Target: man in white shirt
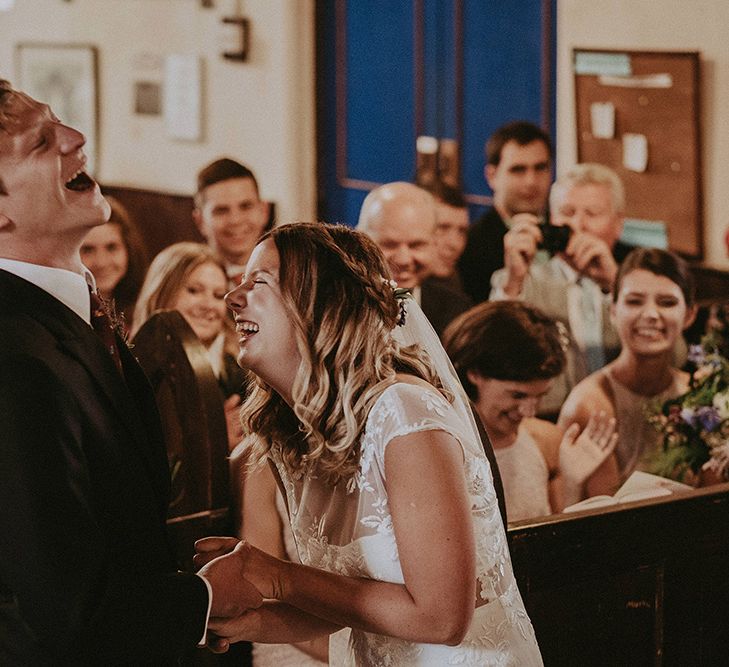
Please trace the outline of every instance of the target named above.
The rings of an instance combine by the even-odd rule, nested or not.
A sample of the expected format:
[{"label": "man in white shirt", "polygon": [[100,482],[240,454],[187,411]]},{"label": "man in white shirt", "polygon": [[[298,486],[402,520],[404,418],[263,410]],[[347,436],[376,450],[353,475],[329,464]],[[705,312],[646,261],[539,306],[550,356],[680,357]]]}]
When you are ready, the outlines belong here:
[{"label": "man in white shirt", "polygon": [[[164,529],[170,481],[161,427],[150,385],[103,309],[92,312],[94,281],[80,261],[80,247],[88,230],[107,221],[110,211],[96,183],[85,171],[84,136],[59,121],[47,107],[0,81],[0,416],[0,595],[0,664],[174,664],[204,636],[211,597],[207,583],[197,575],[177,572]],[[256,590],[245,603],[261,604]]]},{"label": "man in white shirt", "polygon": [[609,319],[610,296],[619,263],[630,248],[618,241],[622,232],[624,216],[624,188],[617,174],[607,167],[597,164],[578,164],[556,181],[552,187],[550,197],[552,224],[559,226],[568,225],[571,231],[566,247],[545,262],[539,262],[537,252],[544,238],[537,216],[525,213],[514,217],[514,224],[504,238],[505,268],[495,273],[492,279],[491,299],[519,299],[537,306],[550,316],[564,324],[571,339],[566,370],[542,402],[542,411],[546,414],[556,413],[572,387],[589,373],[601,367],[618,353],[619,341]]}]

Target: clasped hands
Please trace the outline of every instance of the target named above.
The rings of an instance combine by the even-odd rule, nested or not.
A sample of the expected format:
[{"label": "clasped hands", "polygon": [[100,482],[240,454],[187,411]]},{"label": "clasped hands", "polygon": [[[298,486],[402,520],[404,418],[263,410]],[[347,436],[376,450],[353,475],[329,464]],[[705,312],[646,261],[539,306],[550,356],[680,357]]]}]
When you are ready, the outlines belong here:
[{"label": "clasped hands", "polygon": [[253,634],[260,624],[258,611],[265,599],[277,598],[280,592],[277,574],[281,561],[252,546],[246,542],[230,537],[211,537],[199,540],[195,543],[196,553],[193,560],[194,564],[202,567],[197,573],[206,579],[212,588],[212,604],[208,629],[214,634],[209,639],[209,647],[216,652],[226,651],[231,641],[247,638],[246,634]]}]

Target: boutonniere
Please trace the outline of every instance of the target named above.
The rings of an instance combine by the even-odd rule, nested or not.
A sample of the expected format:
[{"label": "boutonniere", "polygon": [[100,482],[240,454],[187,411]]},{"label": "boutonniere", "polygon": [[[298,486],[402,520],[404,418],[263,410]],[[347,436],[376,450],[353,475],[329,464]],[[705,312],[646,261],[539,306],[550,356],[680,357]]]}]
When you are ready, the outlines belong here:
[{"label": "boutonniere", "polygon": [[135,346],[130,342],[128,329],[126,325],[125,317],[123,311],[117,311],[114,299],[107,299],[100,295],[98,296],[109,319],[110,324],[114,332],[121,340],[129,350]]}]

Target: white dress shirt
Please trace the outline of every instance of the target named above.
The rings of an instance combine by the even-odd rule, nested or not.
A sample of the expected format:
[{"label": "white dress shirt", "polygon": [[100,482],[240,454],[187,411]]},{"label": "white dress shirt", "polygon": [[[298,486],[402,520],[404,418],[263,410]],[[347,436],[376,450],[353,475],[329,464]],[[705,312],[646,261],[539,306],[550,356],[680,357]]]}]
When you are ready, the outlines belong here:
[{"label": "white dress shirt", "polygon": [[0,258],[0,268],[9,272],[35,285],[60,301],[74,312],[90,326],[90,304],[89,285],[96,292],[95,278],[87,268],[84,275],[64,269],[43,266],[22,261]]}]

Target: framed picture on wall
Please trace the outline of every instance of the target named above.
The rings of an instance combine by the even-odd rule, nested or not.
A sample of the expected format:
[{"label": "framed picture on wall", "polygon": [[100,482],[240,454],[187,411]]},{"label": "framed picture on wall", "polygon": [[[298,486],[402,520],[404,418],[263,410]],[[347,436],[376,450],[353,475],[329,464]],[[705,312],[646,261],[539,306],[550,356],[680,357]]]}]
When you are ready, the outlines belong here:
[{"label": "framed picture on wall", "polygon": [[39,43],[21,43],[16,48],[16,87],[36,99],[47,104],[63,123],[82,132],[86,138],[85,152],[88,158],[87,171],[93,176],[96,167],[98,144],[97,50],[94,46]]}]

